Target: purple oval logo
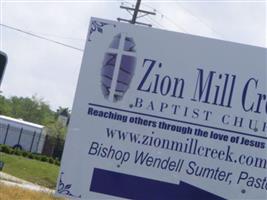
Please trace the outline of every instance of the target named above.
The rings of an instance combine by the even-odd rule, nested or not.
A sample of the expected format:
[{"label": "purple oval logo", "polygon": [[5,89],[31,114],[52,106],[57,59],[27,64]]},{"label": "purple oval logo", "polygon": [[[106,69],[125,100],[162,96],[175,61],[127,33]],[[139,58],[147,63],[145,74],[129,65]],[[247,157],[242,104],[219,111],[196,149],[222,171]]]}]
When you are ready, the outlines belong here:
[{"label": "purple oval logo", "polygon": [[104,57],[103,64],[101,71],[101,78],[102,92],[105,98],[109,99],[110,101],[115,102],[121,100],[129,88],[132,78],[134,74],[136,63],[136,54],[135,43],[133,39],[129,37],[124,33],[120,33],[114,37],[111,43],[107,52]]}]

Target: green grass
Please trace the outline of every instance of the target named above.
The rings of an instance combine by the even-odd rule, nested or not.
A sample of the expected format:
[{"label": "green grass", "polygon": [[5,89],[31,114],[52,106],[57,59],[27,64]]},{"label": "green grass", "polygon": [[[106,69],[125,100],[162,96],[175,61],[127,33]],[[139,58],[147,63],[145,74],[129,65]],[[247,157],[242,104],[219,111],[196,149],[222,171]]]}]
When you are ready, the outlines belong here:
[{"label": "green grass", "polygon": [[14,176],[39,185],[54,189],[56,185],[56,182],[59,171],[59,166],[52,164],[35,160],[30,159],[19,156],[6,154],[4,153],[0,153],[0,160],[5,162],[5,166],[4,164],[3,172],[5,172],[9,174]]}]

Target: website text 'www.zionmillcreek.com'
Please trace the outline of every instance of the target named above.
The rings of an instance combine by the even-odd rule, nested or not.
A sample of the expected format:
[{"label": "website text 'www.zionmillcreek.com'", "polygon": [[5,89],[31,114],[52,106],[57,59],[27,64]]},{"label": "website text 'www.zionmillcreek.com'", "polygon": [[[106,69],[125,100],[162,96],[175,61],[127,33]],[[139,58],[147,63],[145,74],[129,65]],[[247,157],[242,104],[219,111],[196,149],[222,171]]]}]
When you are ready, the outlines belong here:
[{"label": "website text 'www.zionmillcreek.com'", "polygon": [[[233,151],[231,151],[231,146],[227,145],[224,149],[219,149],[207,147],[208,146],[199,145],[199,142],[197,138],[187,138],[185,142],[166,139],[154,136],[154,132],[152,132],[152,135],[141,134],[114,129],[106,128],[106,136],[110,139],[114,140],[118,140],[122,142],[133,143],[139,145],[147,146],[159,149],[167,150],[177,152],[194,155],[201,157],[203,157],[234,163],[247,166],[252,167],[267,169],[267,159],[262,158],[253,156],[246,154],[241,154],[236,158]],[[264,151],[263,149],[260,150]]]}]

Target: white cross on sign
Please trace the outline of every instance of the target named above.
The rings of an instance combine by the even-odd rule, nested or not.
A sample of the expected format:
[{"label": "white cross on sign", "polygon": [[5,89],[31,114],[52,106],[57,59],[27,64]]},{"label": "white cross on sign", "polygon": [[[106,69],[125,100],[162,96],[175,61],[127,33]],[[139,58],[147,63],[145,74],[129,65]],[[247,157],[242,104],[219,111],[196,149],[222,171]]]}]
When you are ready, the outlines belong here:
[{"label": "white cross on sign", "polygon": [[122,56],[125,55],[132,56],[136,56],[136,53],[134,52],[129,52],[124,50],[126,35],[127,37],[126,33],[121,33],[121,37],[119,41],[118,49],[109,48],[108,53],[116,54],[116,61],[115,63],[113,75],[111,85],[110,91],[109,100],[113,102],[114,101],[114,97],[116,92],[116,87],[119,75],[119,73],[121,65]]}]

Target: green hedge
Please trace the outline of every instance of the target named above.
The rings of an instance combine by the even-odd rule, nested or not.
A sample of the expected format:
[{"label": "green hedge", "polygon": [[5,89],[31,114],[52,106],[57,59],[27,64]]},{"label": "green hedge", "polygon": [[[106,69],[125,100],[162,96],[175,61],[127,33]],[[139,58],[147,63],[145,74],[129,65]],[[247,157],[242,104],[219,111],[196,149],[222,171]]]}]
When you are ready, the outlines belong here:
[{"label": "green hedge", "polygon": [[13,154],[19,156],[28,157],[26,158],[38,160],[44,162],[46,162],[60,166],[60,161],[58,159],[54,159],[54,158],[39,154],[33,153],[18,149],[14,149],[11,147],[6,145],[0,144],[0,152],[2,152],[8,154]]}]

